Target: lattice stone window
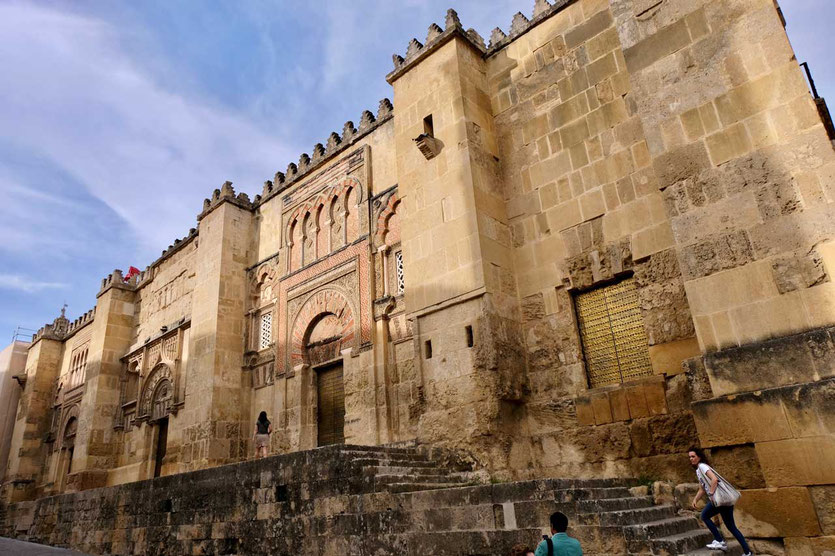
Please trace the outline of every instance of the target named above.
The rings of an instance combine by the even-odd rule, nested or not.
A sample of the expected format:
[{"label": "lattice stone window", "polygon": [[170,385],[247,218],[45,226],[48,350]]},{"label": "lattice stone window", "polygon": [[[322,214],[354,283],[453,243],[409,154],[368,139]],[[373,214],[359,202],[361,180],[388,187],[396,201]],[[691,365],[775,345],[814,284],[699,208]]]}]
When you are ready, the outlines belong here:
[{"label": "lattice stone window", "polygon": [[628,278],[617,283],[577,295],[575,299],[580,332],[590,385],[593,388],[611,384],[616,384],[653,374],[648,351],[648,341],[639,307],[636,285],[633,278]]},{"label": "lattice stone window", "polygon": [[260,326],[259,349],[264,349],[270,346],[272,338],[272,313],[268,311],[260,314]]},{"label": "lattice stone window", "polygon": [[395,253],[394,261],[395,263],[396,280],[397,292],[399,294],[404,292],[405,288],[405,281],[403,265],[403,261],[402,250]]}]

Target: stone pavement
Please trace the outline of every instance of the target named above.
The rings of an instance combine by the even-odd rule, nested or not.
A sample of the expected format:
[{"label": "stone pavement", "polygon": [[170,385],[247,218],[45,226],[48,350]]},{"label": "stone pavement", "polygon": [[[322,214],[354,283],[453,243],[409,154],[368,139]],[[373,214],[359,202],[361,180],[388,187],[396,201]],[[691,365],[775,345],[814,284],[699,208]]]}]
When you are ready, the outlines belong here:
[{"label": "stone pavement", "polygon": [[84,553],[75,551],[38,544],[25,542],[2,537],[0,537],[0,556],[12,555],[17,556],[85,556]]}]

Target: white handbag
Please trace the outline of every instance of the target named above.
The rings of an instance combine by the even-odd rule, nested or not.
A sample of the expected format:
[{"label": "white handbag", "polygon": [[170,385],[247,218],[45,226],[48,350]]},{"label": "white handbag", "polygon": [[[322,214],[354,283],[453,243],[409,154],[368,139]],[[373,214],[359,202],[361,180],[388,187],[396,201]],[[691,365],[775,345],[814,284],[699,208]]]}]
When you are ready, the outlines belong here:
[{"label": "white handbag", "polygon": [[713,505],[717,507],[726,506],[734,506],[742,494],[737,490],[714,469],[710,468],[719,480],[715,491],[711,498]]}]

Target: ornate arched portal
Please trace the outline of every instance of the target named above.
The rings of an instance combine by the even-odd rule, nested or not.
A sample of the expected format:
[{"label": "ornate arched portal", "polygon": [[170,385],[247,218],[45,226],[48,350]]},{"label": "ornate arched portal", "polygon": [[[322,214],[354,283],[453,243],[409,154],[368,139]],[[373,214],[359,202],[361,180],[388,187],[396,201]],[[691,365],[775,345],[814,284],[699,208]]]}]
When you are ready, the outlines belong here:
[{"label": "ornate arched portal", "polygon": [[67,483],[67,477],[72,471],[72,462],[74,454],[74,447],[78,425],[78,405],[76,404],[69,408],[64,415],[60,438],[60,447],[58,463],[58,473],[57,482],[59,491],[63,491]]},{"label": "ornate arched portal", "polygon": [[311,295],[299,311],[293,328],[291,357],[293,365],[305,369],[315,386],[315,398],[310,397],[310,402],[316,405],[316,438],[319,446],[344,442],[345,404],[342,352],[353,347],[356,338],[354,313],[348,300],[339,290],[327,289]]},{"label": "ornate arched portal", "polygon": [[[325,289],[312,294],[298,312],[292,331],[291,342],[290,363],[293,368],[302,364],[313,366],[323,363],[330,359],[320,359],[323,355],[334,354],[331,359],[339,357],[342,350],[354,347],[356,336],[356,324],[351,304],[342,292],[334,289]],[[327,349],[317,349],[325,345]]]},{"label": "ornate arched portal", "polygon": [[162,468],[167,450],[168,416],[171,412],[174,398],[174,387],[171,369],[166,363],[159,363],[151,372],[143,385],[139,403],[139,416],[148,419],[149,423],[155,425],[152,448],[153,460],[153,476],[157,477],[162,475]]}]

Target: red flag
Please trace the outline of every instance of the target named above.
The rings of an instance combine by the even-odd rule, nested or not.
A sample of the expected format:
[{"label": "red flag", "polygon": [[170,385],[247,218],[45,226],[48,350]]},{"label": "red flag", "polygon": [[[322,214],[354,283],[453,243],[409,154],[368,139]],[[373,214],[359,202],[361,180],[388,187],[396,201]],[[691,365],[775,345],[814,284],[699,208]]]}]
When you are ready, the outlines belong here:
[{"label": "red flag", "polygon": [[134,276],[140,274],[140,270],[136,267],[130,266],[128,271],[126,275],[124,276],[124,280],[127,281]]}]

